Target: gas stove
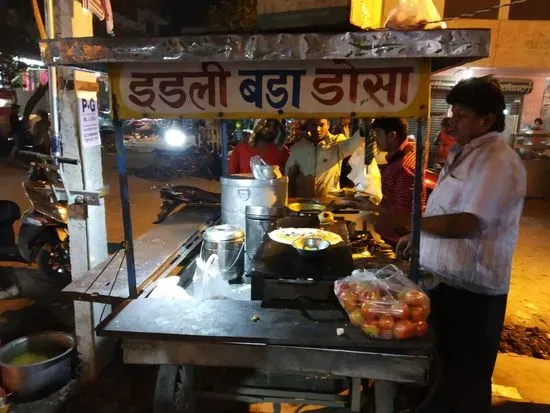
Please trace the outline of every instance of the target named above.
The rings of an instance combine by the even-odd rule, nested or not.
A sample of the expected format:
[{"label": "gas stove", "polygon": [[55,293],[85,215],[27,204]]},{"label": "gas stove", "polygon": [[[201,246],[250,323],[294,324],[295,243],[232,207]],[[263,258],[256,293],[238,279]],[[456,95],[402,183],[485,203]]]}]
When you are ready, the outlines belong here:
[{"label": "gas stove", "polygon": [[[347,229],[344,220],[323,229],[337,233],[343,238],[344,242],[330,247],[321,254],[312,258],[301,256],[292,246],[275,242],[266,235],[251,264],[249,275],[251,283],[251,295],[253,300],[272,301],[291,301],[301,299],[316,301],[336,301],[333,290],[334,280],[347,276],[353,271],[354,267]],[[315,222],[305,217],[287,217],[277,222],[277,227],[312,227]]]}]

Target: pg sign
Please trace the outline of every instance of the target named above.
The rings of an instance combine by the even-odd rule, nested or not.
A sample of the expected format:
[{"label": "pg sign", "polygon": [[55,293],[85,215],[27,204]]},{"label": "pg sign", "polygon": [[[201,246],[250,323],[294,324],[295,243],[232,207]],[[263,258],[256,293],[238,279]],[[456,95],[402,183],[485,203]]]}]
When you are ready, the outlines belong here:
[{"label": "pg sign", "polygon": [[82,148],[87,149],[100,146],[101,142],[100,138],[99,121],[98,109],[96,95],[94,92],[78,92],[77,98],[78,96],[79,127],[79,131]]}]

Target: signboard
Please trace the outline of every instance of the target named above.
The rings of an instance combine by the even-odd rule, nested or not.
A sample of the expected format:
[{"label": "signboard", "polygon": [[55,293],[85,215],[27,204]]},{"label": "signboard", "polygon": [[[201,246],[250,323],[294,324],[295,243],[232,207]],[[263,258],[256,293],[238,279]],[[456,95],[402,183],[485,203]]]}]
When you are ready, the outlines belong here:
[{"label": "signboard", "polygon": [[[528,94],[532,92],[533,88],[533,81],[529,79],[496,78],[500,86],[503,93]],[[454,79],[433,79],[431,82],[431,88],[435,90],[451,90],[458,82]]]},{"label": "signboard", "polygon": [[119,66],[110,73],[119,109],[119,116],[123,119],[148,117],[153,118],[286,118],[372,116],[425,117],[429,107],[429,64],[421,60],[380,59],[382,60],[297,62],[228,63],[205,62],[194,64],[136,64]]},{"label": "signboard", "polygon": [[100,136],[97,100],[95,92],[87,92],[79,91],[77,95],[78,101],[79,124],[81,144],[83,149],[93,148],[101,144]]}]

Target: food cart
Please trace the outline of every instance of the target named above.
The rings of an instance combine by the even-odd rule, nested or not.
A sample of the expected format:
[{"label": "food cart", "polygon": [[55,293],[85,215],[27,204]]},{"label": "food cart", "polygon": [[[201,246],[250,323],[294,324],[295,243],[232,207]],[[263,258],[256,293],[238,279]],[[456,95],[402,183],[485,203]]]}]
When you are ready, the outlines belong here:
[{"label": "food cart", "polygon": [[[121,119],[140,118],[244,118],[367,117],[386,116],[415,117],[418,122],[417,136],[422,138],[429,110],[430,73],[488,56],[490,31],[478,30],[393,31],[389,30],[337,33],[206,35],[164,39],[59,39],[42,42],[42,57],[47,64],[94,68],[107,64],[114,87],[114,118],[117,129],[117,147],[125,229],[126,267],[122,266],[125,255],[115,256],[63,290],[76,299],[114,304],[114,311],[98,326],[98,334],[121,339],[126,363],[160,365],[155,396],[155,412],[178,411],[193,413],[200,397],[249,402],[290,402],[347,408],[354,412],[363,411],[368,379],[375,381],[373,402],[377,413],[394,411],[395,383],[426,384],[430,378],[432,338],[398,341],[369,340],[360,330],[347,325],[341,310],[321,303],[313,308],[253,301],[210,300],[192,304],[188,301],[148,298],[157,281],[195,254],[205,228],[219,220],[219,210],[211,206],[186,208],[134,242],[131,232]],[[418,258],[421,181],[424,139],[417,139],[417,158],[411,278],[418,280]],[[243,378],[233,373],[231,381],[218,388],[205,379],[211,368],[240,368]],[[222,123],[222,146],[227,142]],[[256,372],[268,372],[259,379]],[[345,334],[336,334],[343,326]]]}]

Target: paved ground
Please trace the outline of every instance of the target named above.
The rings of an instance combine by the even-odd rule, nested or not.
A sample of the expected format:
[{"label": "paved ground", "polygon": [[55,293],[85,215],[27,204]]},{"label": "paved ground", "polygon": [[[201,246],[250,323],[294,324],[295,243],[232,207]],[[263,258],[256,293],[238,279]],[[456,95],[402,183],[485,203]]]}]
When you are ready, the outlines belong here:
[{"label": "paved ground", "polygon": [[[550,201],[527,201],[521,223],[518,247],[514,258],[512,284],[508,305],[507,323],[528,326],[536,326],[550,332],[550,255],[548,247],[550,243]],[[494,376],[495,392],[506,394],[509,399],[495,398],[495,411],[500,413],[517,412],[550,412],[550,361],[507,355],[500,355]],[[7,288],[15,278],[22,279],[21,285],[25,296],[33,296],[49,287],[46,300],[43,293],[37,303],[21,299],[0,301],[0,338],[2,342],[36,329],[69,328],[59,321],[59,317],[48,317],[44,311],[56,315],[57,311],[51,309],[50,304],[55,297],[55,285],[39,285],[32,268],[24,265],[15,266],[3,264],[0,268],[0,283]],[[158,194],[150,189],[156,182],[144,178],[152,161],[151,154],[130,154],[128,163],[133,175],[129,178],[134,233],[136,237],[150,229],[158,209],[159,201]],[[113,154],[104,159],[104,173],[106,184],[111,185],[111,194],[107,197],[108,241],[115,244],[122,240],[122,228],[117,180]],[[1,198],[16,201],[23,211],[27,205],[21,186],[24,170],[0,164],[0,177],[3,193]],[[108,389],[103,388],[94,390],[105,397],[96,397],[96,404],[87,401],[88,408],[79,407],[73,411],[116,412],[121,411],[122,401],[127,402],[126,396],[119,396],[120,401],[105,405]],[[131,368],[131,371],[115,368],[112,377],[119,382],[140,374],[147,378],[155,373],[149,369]],[[141,390],[140,409],[131,410],[137,412],[149,411],[150,394]],[[187,179],[186,182],[193,182],[207,189],[215,189],[218,183],[197,179]],[[39,410],[32,408],[28,410],[17,409],[18,412],[30,411],[47,413],[61,410]],[[255,406],[255,411],[271,411],[271,406]],[[287,413],[295,412],[297,407],[286,406],[283,411]],[[509,400],[510,396],[517,397],[518,392],[522,400]]]}]

